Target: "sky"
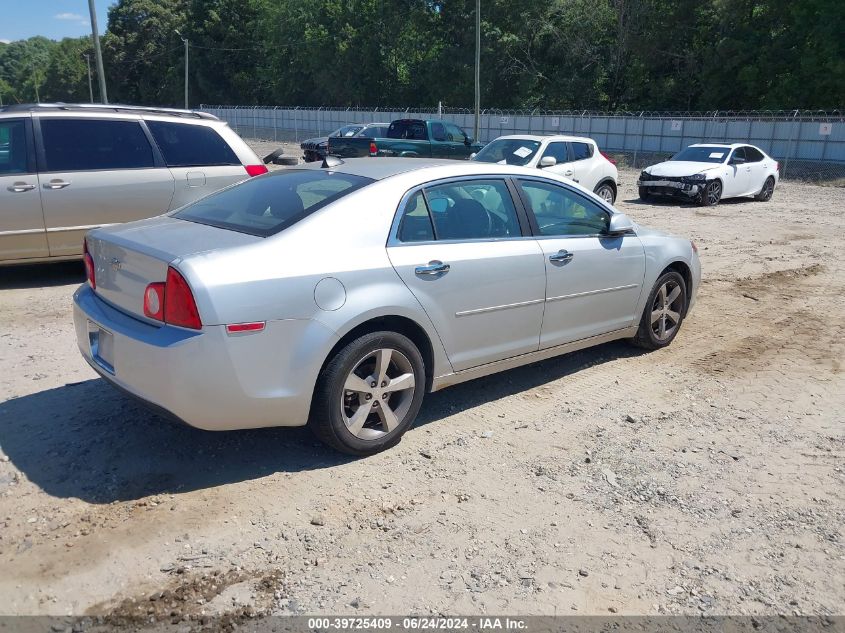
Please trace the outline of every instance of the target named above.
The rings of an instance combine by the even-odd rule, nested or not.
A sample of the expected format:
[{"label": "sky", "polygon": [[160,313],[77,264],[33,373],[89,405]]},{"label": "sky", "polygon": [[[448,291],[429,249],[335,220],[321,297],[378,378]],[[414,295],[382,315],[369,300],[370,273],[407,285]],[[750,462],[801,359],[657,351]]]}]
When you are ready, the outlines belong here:
[{"label": "sky", "polygon": [[[58,40],[64,37],[76,37],[91,34],[88,0],[0,0],[0,41],[6,42],[18,39],[24,39],[37,35],[41,35]],[[108,9],[116,0],[95,0],[98,26],[101,34],[106,30]]]}]

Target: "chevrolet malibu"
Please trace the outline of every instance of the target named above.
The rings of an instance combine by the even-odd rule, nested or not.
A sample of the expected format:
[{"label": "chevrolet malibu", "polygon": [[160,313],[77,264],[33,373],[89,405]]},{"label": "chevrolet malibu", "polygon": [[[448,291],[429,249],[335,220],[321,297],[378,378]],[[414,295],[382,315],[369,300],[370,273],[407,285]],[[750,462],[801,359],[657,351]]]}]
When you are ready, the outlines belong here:
[{"label": "chevrolet malibu", "polygon": [[489,374],[616,339],[625,339],[651,350],[671,343],[694,301],[701,274],[696,248],[693,242],[642,228],[597,196],[560,176],[516,166],[418,159],[327,159],[324,163],[264,175],[226,189],[161,217],[90,231],[84,247],[88,281],[74,293],[74,325],[82,355],[103,378],[157,410],[204,430],[225,430],[273,426],[310,426],[319,438],[339,450],[360,456],[394,446],[413,423],[426,393]]}]

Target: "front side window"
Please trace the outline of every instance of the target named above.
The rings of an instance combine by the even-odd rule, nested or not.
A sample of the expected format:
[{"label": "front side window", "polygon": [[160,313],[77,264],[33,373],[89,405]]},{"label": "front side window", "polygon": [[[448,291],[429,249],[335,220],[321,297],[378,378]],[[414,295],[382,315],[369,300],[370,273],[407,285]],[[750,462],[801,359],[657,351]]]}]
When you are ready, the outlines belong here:
[{"label": "front side window", "polygon": [[451,123],[447,123],[446,126],[447,136],[450,141],[463,143],[467,137],[465,133],[456,125]]},{"label": "front side window", "polygon": [[520,185],[529,207],[533,213],[537,223],[539,234],[545,236],[565,236],[594,235],[606,232],[609,225],[609,213],[596,204],[584,197],[563,187],[536,181],[521,181]]},{"label": "front side window", "polygon": [[[434,240],[465,240],[516,237],[521,235],[517,214],[509,191],[504,180],[471,180],[435,185],[424,189],[425,198],[413,196],[406,207],[400,227],[402,241],[421,241],[410,239],[414,235],[423,236],[423,222],[409,218],[421,217],[424,208],[429,214]],[[412,224],[418,226],[415,233],[411,228]],[[408,220],[408,229],[403,227]]]},{"label": "front side window", "polygon": [[556,164],[559,164],[568,162],[567,155],[567,144],[564,142],[551,142],[547,147],[543,154],[543,158],[549,156],[556,158]]},{"label": "front side window", "polygon": [[735,149],[732,155],[730,160],[730,164],[744,163],[746,160],[745,149],[741,147],[736,149]]},{"label": "front side window", "polygon": [[573,157],[573,161],[583,160],[593,156],[593,147],[591,144],[582,142],[572,142],[571,145]]},{"label": "front side window", "polygon": [[42,118],[40,123],[46,159],[46,172],[60,172],[100,170],[139,169],[154,167],[153,151],[145,133],[137,121],[102,120],[92,119],[60,119]]},{"label": "front side window", "polygon": [[164,157],[168,167],[187,167],[241,165],[237,156],[222,137],[213,128],[203,125],[196,125],[155,121],[148,121],[147,124]]},{"label": "front side window", "polygon": [[541,143],[533,140],[509,138],[511,139],[497,139],[484,146],[473,159],[474,161],[522,166],[528,164],[540,148]]},{"label": "front side window", "polygon": [[28,172],[27,151],[27,139],[25,121],[21,120],[2,120],[0,124],[0,175],[22,174]]},{"label": "front side window", "polygon": [[172,217],[264,237],[278,233],[319,209],[374,181],[368,178],[336,172],[301,170],[292,169],[249,180],[206,197],[179,210]]}]

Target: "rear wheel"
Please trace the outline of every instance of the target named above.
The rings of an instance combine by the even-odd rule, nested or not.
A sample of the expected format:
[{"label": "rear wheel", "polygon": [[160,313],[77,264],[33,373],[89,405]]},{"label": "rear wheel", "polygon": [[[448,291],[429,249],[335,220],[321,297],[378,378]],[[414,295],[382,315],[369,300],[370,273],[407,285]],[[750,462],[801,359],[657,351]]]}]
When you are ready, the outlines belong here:
[{"label": "rear wheel", "polygon": [[760,192],[755,196],[755,200],[767,202],[772,198],[775,186],[774,178],[770,176],[766,180]]},{"label": "rear wheel", "polygon": [[698,202],[699,206],[714,206],[718,204],[721,198],[723,190],[721,181],[717,180],[713,180],[706,183],[704,187],[698,195]]},{"label": "rear wheel", "polygon": [[650,196],[649,189],[646,187],[639,187],[638,190],[639,198],[642,200],[647,200]]},{"label": "rear wheel", "polygon": [[611,205],[614,203],[616,195],[615,188],[611,184],[607,183],[602,183],[595,189],[594,193],[604,200],[606,202]]},{"label": "rear wheel", "polygon": [[639,347],[652,350],[661,348],[669,345],[677,334],[685,315],[687,304],[686,284],[682,275],[674,271],[670,271],[663,274],[656,282],[650,294],[643,313],[637,333],[632,342]]},{"label": "rear wheel", "polygon": [[348,344],[333,357],[321,373],[314,395],[309,425],[318,438],[339,451],[361,456],[377,453],[396,444],[414,421],[421,405],[425,388],[425,367],[419,349],[406,337],[394,332],[377,332],[362,336]]}]

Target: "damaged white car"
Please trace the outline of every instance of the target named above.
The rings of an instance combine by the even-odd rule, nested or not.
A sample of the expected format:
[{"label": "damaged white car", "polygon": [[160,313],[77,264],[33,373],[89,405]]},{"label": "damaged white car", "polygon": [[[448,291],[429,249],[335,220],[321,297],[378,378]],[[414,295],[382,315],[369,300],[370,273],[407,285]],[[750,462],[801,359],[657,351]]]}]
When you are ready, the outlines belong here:
[{"label": "damaged white car", "polygon": [[770,201],[779,179],[779,163],[758,148],[750,145],[736,143],[732,144],[693,144],[666,161],[646,168],[640,175],[638,182],[639,196],[642,200],[661,195],[673,196],[695,202],[701,206],[714,206],[723,198],[751,196],[760,201]]}]

